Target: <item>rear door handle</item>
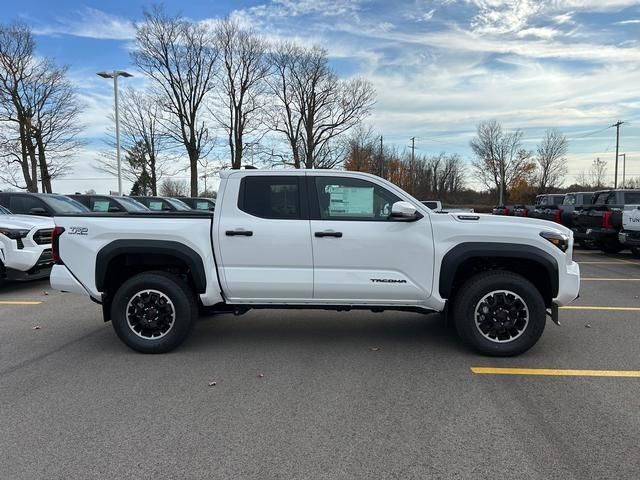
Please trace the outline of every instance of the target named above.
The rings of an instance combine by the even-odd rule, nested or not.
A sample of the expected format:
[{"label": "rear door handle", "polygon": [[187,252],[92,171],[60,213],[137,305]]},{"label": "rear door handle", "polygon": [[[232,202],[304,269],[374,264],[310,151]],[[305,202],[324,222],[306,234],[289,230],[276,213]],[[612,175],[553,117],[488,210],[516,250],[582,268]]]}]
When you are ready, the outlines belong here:
[{"label": "rear door handle", "polygon": [[226,236],[245,236],[249,237],[253,235],[253,231],[243,230],[228,230],[225,232]]},{"label": "rear door handle", "polygon": [[340,238],[343,236],[342,232],[326,231],[322,231],[320,232],[315,232],[315,237],[320,237],[318,238],[325,237],[333,237]]}]

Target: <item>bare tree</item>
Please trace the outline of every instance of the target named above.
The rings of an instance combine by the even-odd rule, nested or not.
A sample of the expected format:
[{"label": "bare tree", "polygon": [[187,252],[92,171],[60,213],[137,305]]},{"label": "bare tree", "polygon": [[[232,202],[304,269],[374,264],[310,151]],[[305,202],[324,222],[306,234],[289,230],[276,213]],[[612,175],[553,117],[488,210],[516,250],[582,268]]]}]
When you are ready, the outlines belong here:
[{"label": "bare tree", "polygon": [[136,49],[132,54],[132,59],[139,68],[154,81],[155,86],[166,100],[164,107],[168,114],[164,120],[168,134],[177,142],[185,146],[189,159],[191,195],[198,196],[198,160],[208,153],[211,140],[208,129],[202,117],[206,98],[214,87],[214,75],[218,54],[208,29],[204,25],[188,21],[180,16],[171,17],[164,12],[161,7],[154,7],[150,10],[144,11],[144,21],[136,26]]},{"label": "bare tree", "polygon": [[564,177],[567,173],[566,156],[568,149],[568,142],[566,137],[557,129],[550,129],[545,132],[544,137],[537,148],[537,154],[535,159],[538,165],[537,180],[537,187],[538,193],[544,193],[550,188],[560,187],[563,183]]},{"label": "bare tree", "polygon": [[522,131],[504,132],[500,123],[495,120],[482,122],[478,125],[476,137],[469,143],[476,157],[472,162],[473,172],[476,178],[487,188],[498,192],[500,204],[504,204],[509,188],[517,182],[521,181],[523,177],[531,174],[533,167],[531,160],[531,153],[522,147]]},{"label": "bare tree", "polygon": [[338,137],[360,123],[369,114],[374,102],[375,93],[370,83],[365,79],[340,80],[328,63],[327,51],[319,46],[307,49],[285,43],[278,46],[271,57],[274,71],[274,79],[269,83],[277,101],[278,111],[271,129],[284,133],[291,148],[293,164],[296,168],[303,166],[307,168],[330,168],[336,165],[347,144],[343,141],[338,141]]},{"label": "bare tree", "polygon": [[[143,175],[152,195],[157,195],[159,181],[168,172],[171,159],[169,152],[169,137],[164,128],[163,120],[165,113],[163,109],[163,100],[150,91],[138,91],[130,87],[124,91],[120,100],[120,118],[121,142],[125,150],[130,154],[135,150],[135,161],[127,161],[122,164],[122,176],[135,183],[140,180],[140,176]],[[117,176],[117,160],[111,148],[107,151],[103,152],[103,161],[95,169]],[[113,138],[108,142],[110,147],[116,145]]]},{"label": "bare tree", "polygon": [[175,197],[181,197],[188,196],[188,190],[186,182],[169,178],[164,179],[160,186],[160,193],[162,196]]},{"label": "bare tree", "polygon": [[81,128],[77,120],[80,110],[73,87],[66,77],[67,68],[57,66],[48,58],[38,58],[35,54],[35,44],[30,28],[19,23],[0,27],[0,155],[3,159],[2,178],[13,185],[34,192],[38,191],[38,174],[42,182],[42,191],[51,192],[51,179],[66,173],[69,168],[69,158],[79,147],[78,135]]},{"label": "bare tree", "polygon": [[592,187],[597,188],[601,188],[605,186],[605,182],[607,167],[607,162],[597,157],[592,163],[589,173],[590,183]]},{"label": "bare tree", "polygon": [[220,86],[219,103],[214,115],[225,131],[230,149],[231,168],[236,169],[241,168],[245,144],[245,136],[257,134],[260,138],[260,130],[263,126],[263,114],[265,103],[266,84],[265,80],[271,71],[266,56],[268,43],[253,31],[242,28],[235,20],[225,19],[216,26],[215,33],[216,43],[221,65],[217,75]]}]

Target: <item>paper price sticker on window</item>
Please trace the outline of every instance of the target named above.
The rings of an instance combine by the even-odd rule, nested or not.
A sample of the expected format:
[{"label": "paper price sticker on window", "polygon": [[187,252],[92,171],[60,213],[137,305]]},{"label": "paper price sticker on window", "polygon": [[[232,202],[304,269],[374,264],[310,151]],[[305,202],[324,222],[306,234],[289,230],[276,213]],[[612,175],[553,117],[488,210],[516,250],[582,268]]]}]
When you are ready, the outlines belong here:
[{"label": "paper price sticker on window", "polygon": [[352,187],[334,186],[330,185],[325,188],[330,197],[329,202],[329,214],[332,216],[343,216],[347,217],[354,216],[359,216],[374,217],[374,187]]}]

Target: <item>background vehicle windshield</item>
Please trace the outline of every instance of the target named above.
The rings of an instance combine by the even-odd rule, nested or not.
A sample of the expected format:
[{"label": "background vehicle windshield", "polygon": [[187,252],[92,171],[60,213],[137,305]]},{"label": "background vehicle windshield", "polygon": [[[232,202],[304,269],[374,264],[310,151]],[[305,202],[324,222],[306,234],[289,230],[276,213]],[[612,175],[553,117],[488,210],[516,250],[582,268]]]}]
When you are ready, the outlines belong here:
[{"label": "background vehicle windshield", "polygon": [[58,213],[65,213],[86,212],[91,211],[86,207],[77,201],[62,195],[44,195],[40,198],[48,205]]},{"label": "background vehicle windshield", "polygon": [[166,201],[176,208],[176,210],[184,211],[188,211],[192,210],[188,205],[181,201],[176,199],[167,198]]},{"label": "background vehicle windshield", "polygon": [[121,197],[117,199],[129,209],[133,211],[147,211],[151,210],[141,203],[133,199],[124,197]]}]

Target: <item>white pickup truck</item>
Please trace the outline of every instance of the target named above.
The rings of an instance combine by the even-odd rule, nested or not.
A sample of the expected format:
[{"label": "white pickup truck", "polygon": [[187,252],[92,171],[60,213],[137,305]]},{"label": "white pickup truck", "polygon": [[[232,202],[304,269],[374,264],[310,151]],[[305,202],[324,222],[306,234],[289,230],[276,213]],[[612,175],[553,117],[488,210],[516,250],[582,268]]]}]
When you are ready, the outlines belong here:
[{"label": "white pickup truck", "polygon": [[640,205],[625,205],[622,216],[622,229],[618,235],[618,239],[621,244],[630,249],[632,254],[636,257],[640,257]]},{"label": "white pickup truck", "polygon": [[26,280],[44,278],[48,276],[53,263],[51,255],[51,236],[54,225],[53,219],[29,215],[15,215],[0,205],[0,286],[7,280]]},{"label": "white pickup truck", "polygon": [[199,313],[242,312],[255,308],[403,310],[424,313],[445,312],[464,341],[484,354],[499,356],[518,355],[533,346],[542,334],[548,315],[557,323],[558,307],[578,297],[580,280],[579,265],[572,260],[573,238],[569,229],[546,221],[475,214],[437,214],[392,183],[371,175],[355,172],[312,170],[236,170],[222,173],[215,213],[172,214],[167,213],[73,214],[56,216],[53,243],[55,265],[51,276],[52,288],[83,294],[102,305],[105,321],[111,320],[117,334],[126,345],[142,353],[168,352],[185,340]]}]

